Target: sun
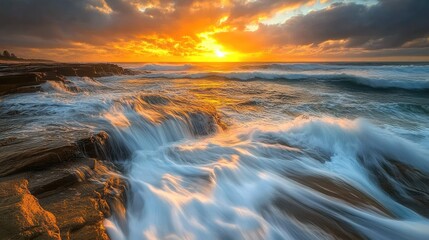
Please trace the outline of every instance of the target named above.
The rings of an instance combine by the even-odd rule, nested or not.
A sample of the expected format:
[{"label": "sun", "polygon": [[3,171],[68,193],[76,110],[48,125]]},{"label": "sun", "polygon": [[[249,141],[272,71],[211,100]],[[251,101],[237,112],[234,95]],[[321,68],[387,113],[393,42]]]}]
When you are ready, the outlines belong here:
[{"label": "sun", "polygon": [[225,53],[218,49],[214,51],[216,52],[215,53],[218,58],[223,58],[227,55]]}]

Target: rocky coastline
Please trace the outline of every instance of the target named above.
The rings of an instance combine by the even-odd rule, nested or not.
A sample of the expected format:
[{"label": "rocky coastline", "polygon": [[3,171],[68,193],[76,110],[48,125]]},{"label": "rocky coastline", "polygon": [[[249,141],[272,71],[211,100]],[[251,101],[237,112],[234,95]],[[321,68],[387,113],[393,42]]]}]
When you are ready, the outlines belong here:
[{"label": "rocky coastline", "polygon": [[[104,219],[110,216],[114,212],[120,215],[125,213],[124,205],[127,183],[120,175],[116,166],[109,156],[111,140],[106,132],[98,132],[73,142],[67,141],[56,141],[42,140],[36,143],[25,143],[26,139],[12,138],[0,139],[0,227],[0,239],[109,239],[103,224]],[[47,81],[66,81],[67,76],[96,77],[129,74],[133,73],[114,64],[88,64],[36,63],[24,64],[0,64],[0,96],[9,94],[39,91],[41,84]]]},{"label": "rocky coastline", "polygon": [[47,81],[58,81],[62,82],[66,81],[66,77],[71,77],[75,76],[82,77],[91,77],[89,78],[117,75],[126,75],[133,74],[132,70],[125,69],[114,64],[104,63],[93,63],[89,64],[81,63],[0,63],[0,95],[15,93],[31,92],[40,90],[40,84],[41,84]]}]

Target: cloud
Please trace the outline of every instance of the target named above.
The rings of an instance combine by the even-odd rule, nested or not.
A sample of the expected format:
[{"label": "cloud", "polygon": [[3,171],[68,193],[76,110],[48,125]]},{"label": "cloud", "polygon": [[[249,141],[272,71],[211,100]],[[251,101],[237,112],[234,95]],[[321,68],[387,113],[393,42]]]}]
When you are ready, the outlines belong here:
[{"label": "cloud", "polygon": [[[19,53],[35,52],[39,49],[52,49],[54,57],[61,56],[69,49],[86,53],[93,49],[99,54],[116,54],[118,58],[130,53],[145,56],[159,55],[189,56],[193,54],[203,54],[221,46],[228,50],[251,54],[255,53],[266,54],[285,55],[297,52],[289,49],[309,49],[318,54],[343,53],[351,49],[363,49],[370,57],[375,53],[382,55],[383,49],[404,49],[400,51],[389,50],[389,54],[400,53],[419,53],[410,49],[424,49],[429,47],[429,0],[379,0],[375,3],[361,0],[326,1],[302,0],[0,0],[0,48],[18,49]],[[270,25],[260,23],[261,18],[271,17],[286,10],[295,12],[291,18],[280,24]],[[248,24],[258,24],[259,28],[253,32],[245,31]],[[317,5],[319,10],[308,11]],[[300,12],[304,14],[295,15]]]},{"label": "cloud", "polygon": [[[74,41],[95,44],[100,44],[114,40],[133,37],[137,35],[157,34],[161,35],[165,34],[175,36],[183,34],[182,28],[192,21],[192,29],[185,30],[190,34],[200,31],[210,23],[216,22],[223,10],[219,8],[209,8],[210,2],[206,3],[207,8],[201,7],[198,12],[191,12],[192,5],[202,1],[195,0],[157,1],[151,5],[151,1],[125,0],[8,0],[1,0],[0,5],[0,44],[24,38],[29,39],[40,39],[34,43],[42,43],[42,39],[51,42],[55,40]],[[173,11],[164,11],[169,5]],[[24,41],[19,41],[24,45]]]},{"label": "cloud", "polygon": [[[20,44],[24,44],[26,39],[37,39],[36,43],[42,43],[44,39],[47,42],[52,42],[56,40],[77,40],[84,39],[86,34],[93,31],[98,31],[106,26],[108,22],[108,18],[107,13],[99,10],[103,8],[104,1],[61,0],[62,1],[46,0],[40,0],[36,1],[28,0],[5,0],[0,2],[0,41],[4,42],[18,40]],[[32,42],[28,41],[30,47]]]},{"label": "cloud", "polygon": [[[425,0],[380,0],[377,4],[368,6],[354,3],[345,4],[339,3],[334,4],[325,9],[294,17],[282,24],[278,25],[260,25],[259,31],[252,33],[248,33],[247,37],[259,35],[265,36],[265,44],[270,45],[317,45],[330,40],[346,40],[344,43],[346,47],[353,48],[374,49],[397,48],[416,41],[421,38],[419,47],[429,47],[426,37],[429,36],[429,1]],[[228,38],[228,36],[220,36],[220,39],[224,38]]]},{"label": "cloud", "polygon": [[248,23],[257,20],[261,17],[269,16],[277,11],[287,8],[295,7],[312,2],[309,0],[264,0],[254,1],[242,0],[233,1],[230,13],[229,19],[235,22]]}]

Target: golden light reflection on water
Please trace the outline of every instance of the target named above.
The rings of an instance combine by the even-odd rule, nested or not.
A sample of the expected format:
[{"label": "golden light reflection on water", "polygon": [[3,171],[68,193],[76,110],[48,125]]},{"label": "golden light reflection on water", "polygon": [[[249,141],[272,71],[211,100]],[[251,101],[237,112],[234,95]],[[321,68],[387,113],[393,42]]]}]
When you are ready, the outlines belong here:
[{"label": "golden light reflection on water", "polygon": [[[146,89],[132,95],[127,105],[144,119],[155,124],[161,124],[165,119],[172,118],[178,118],[185,119],[190,117],[189,114],[200,113],[202,112],[208,115],[217,115],[217,117],[222,118],[223,126],[234,124],[233,117],[238,114],[241,117],[247,118],[257,116],[259,120],[263,123],[265,118],[262,114],[266,105],[262,104],[266,101],[270,101],[273,107],[278,105],[278,117],[287,110],[285,104],[293,106],[298,104],[306,95],[306,93],[289,85],[277,84],[255,81],[251,82],[256,86],[251,89],[245,87],[247,83],[242,81],[237,81],[218,78],[192,79],[185,78],[173,79],[156,79],[131,79],[124,82],[132,89]],[[226,67],[230,68],[239,69],[239,66],[229,63],[212,63],[208,64],[196,64],[191,68],[204,69],[213,69],[217,72],[222,72]],[[157,104],[156,99],[162,99]],[[161,86],[161,93],[158,86]]]},{"label": "golden light reflection on water", "polygon": [[[209,105],[215,108],[230,107],[235,107],[239,104],[250,99],[243,98],[243,96],[238,97],[228,93],[232,85],[226,81],[222,80],[199,79],[198,81],[194,81],[186,79],[174,80],[174,88],[185,88],[190,89],[190,94],[194,97],[196,101],[200,102],[206,105]],[[243,111],[249,110],[254,111],[256,110],[255,106],[244,106],[240,106],[240,110]]]},{"label": "golden light reflection on water", "polygon": [[114,112],[110,112],[104,113],[104,118],[108,120],[111,124],[117,127],[128,127],[131,125],[130,122],[123,112],[119,111],[112,111]]},{"label": "golden light reflection on water", "polygon": [[134,110],[141,116],[146,119],[154,123],[160,123],[161,121],[164,117],[160,112],[150,108],[144,106],[139,104],[137,104],[134,106]]}]

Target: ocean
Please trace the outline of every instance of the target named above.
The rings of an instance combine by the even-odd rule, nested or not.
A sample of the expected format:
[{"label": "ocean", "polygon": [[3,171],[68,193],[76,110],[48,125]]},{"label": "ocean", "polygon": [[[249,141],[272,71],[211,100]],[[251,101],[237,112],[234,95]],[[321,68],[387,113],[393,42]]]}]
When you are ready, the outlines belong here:
[{"label": "ocean", "polygon": [[129,183],[125,213],[116,214],[105,220],[105,226],[112,239],[388,239],[429,239],[429,64],[423,63],[141,63],[119,64],[136,72],[134,76],[115,76],[98,78],[72,77],[65,82],[45,82],[40,92],[9,95],[1,99],[0,111],[2,136],[28,139],[28,146],[43,139],[75,141],[76,137],[91,132],[106,131],[114,141],[111,158],[123,169],[122,173]]}]

